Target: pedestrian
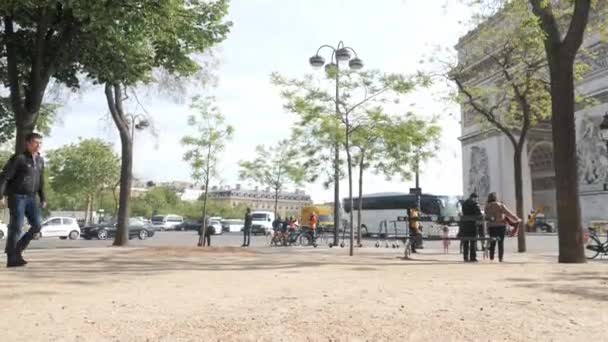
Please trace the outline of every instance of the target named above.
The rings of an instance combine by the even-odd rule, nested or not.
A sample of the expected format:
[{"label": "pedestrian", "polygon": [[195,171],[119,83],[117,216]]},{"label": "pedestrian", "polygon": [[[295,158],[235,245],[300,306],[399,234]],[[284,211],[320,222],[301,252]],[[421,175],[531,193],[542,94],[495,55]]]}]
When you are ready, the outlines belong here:
[{"label": "pedestrian", "polygon": [[311,244],[316,247],[316,233],[318,221],[318,217],[314,211],[311,214],[310,218],[310,222],[312,238]]},{"label": "pedestrian", "polygon": [[494,192],[489,194],[485,210],[485,215],[488,222],[488,228],[490,237],[497,239],[490,242],[490,260],[493,261],[494,259],[496,245],[498,244],[498,256],[499,262],[503,262],[504,250],[504,240],[506,233],[506,228],[510,221],[516,222],[518,224],[522,221],[503,204],[497,200],[497,194]]},{"label": "pedestrian", "polygon": [[472,193],[467,200],[464,201],[462,205],[462,215],[458,235],[461,241],[464,262],[477,262],[476,251],[476,239],[478,232],[478,225],[482,216],[481,210],[478,201],[478,196],[476,193]]},{"label": "pedestrian", "polygon": [[422,235],[420,229],[420,223],[419,212],[415,207],[408,209],[409,222],[410,244],[412,253],[417,253],[417,249],[422,247]]},{"label": "pedestrian", "polygon": [[449,230],[448,226],[444,226],[442,229],[442,236],[443,244],[444,254],[448,254],[449,252],[450,241],[449,238]]},{"label": "pedestrian", "polygon": [[[7,257],[7,267],[18,267],[28,264],[23,258],[22,254],[36,234],[41,231],[41,207],[46,208],[46,199],[44,189],[44,161],[40,154],[42,136],[37,133],[30,133],[25,136],[25,151],[12,156],[4,167],[0,177],[0,206],[4,207],[7,203],[3,195],[7,195],[10,219],[5,250]],[[26,233],[21,236],[25,217],[28,221],[31,227]]]},{"label": "pedestrian", "polygon": [[252,223],[252,219],[251,212],[250,208],[247,208],[246,211],[244,222],[243,236],[244,238],[242,247],[248,247],[250,244],[251,235]]}]

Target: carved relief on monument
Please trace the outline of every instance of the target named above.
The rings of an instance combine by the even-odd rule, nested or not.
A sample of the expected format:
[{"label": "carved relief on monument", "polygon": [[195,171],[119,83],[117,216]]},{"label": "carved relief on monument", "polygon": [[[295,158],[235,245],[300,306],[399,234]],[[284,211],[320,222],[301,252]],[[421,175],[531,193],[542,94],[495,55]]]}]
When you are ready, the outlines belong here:
[{"label": "carved relief on monument", "polygon": [[585,63],[589,65],[591,74],[601,70],[608,69],[608,45],[602,43],[598,43],[589,47],[586,54],[581,55],[580,59]]},{"label": "carved relief on monument", "polygon": [[586,115],[580,115],[577,124],[577,149],[578,165],[579,181],[582,186],[603,184],[608,182],[608,159],[606,145],[601,138],[599,130],[599,123]]},{"label": "carved relief on monument", "polygon": [[476,192],[481,199],[486,198],[490,191],[490,184],[489,163],[487,151],[484,147],[473,146],[471,150],[468,180],[468,193]]}]

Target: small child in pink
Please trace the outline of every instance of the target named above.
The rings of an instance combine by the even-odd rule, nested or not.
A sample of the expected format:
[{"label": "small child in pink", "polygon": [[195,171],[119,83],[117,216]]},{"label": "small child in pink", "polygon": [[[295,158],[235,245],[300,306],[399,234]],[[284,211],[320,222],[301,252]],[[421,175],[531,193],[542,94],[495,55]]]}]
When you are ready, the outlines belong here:
[{"label": "small child in pink", "polygon": [[443,249],[445,254],[448,254],[449,250],[449,247],[451,242],[448,237],[449,229],[447,226],[444,226],[442,230],[443,232],[442,236],[443,242]]}]

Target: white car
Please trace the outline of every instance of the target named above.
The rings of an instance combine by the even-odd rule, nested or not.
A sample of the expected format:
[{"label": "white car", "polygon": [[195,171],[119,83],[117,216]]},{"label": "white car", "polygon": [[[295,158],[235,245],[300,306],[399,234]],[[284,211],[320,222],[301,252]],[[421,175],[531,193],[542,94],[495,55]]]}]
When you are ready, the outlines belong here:
[{"label": "white car", "polygon": [[176,226],[180,225],[184,221],[182,216],[174,215],[156,215],[151,218],[151,222],[154,227],[162,231],[167,230],[175,230]]},{"label": "white car", "polygon": [[5,239],[6,239],[8,233],[8,229],[6,224],[2,223],[0,223],[0,240]]},{"label": "white car", "polygon": [[223,232],[239,232],[243,230],[244,224],[244,220],[240,219],[227,219],[221,221],[222,228]]},{"label": "white car", "polygon": [[76,219],[69,217],[51,217],[42,223],[42,227],[40,233],[40,237],[58,237],[61,239],[66,239],[68,238],[72,240],[78,239],[80,235],[81,231]]},{"label": "white car", "polygon": [[210,220],[208,225],[214,228],[214,235],[220,235],[223,233],[222,228],[221,222],[218,220]]}]

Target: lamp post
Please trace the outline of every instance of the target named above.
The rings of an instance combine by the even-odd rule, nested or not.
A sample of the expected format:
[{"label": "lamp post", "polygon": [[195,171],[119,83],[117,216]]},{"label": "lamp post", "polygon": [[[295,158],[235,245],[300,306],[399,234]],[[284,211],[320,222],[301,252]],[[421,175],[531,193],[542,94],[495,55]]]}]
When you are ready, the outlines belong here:
[{"label": "lamp post", "polygon": [[[340,100],[340,86],[339,82],[340,62],[344,62],[348,61],[349,68],[353,70],[360,70],[363,66],[363,61],[357,57],[355,50],[346,46],[341,40],[336,47],[329,45],[323,45],[319,47],[315,55],[309,58],[310,65],[314,68],[320,68],[325,66],[325,71],[329,73],[333,68],[335,71],[335,115],[340,118],[341,115],[339,106]],[[336,140],[334,147],[334,245],[338,245],[338,231],[341,222],[340,217],[340,207],[339,184],[340,177],[339,162],[339,144]],[[331,50],[331,56],[327,65],[325,58],[319,55],[320,51],[325,48]],[[353,242],[351,240],[351,250]],[[354,56],[351,55],[351,51]]]},{"label": "lamp post", "polygon": [[[601,123],[599,127],[600,129],[600,135],[602,139],[606,144],[607,150],[608,152],[608,112],[606,112],[603,117],[603,121]],[[604,191],[608,191],[608,183],[604,183]]]},{"label": "lamp post", "polygon": [[131,130],[131,139],[133,144],[135,135],[134,134],[136,129],[140,131],[150,126],[150,122],[146,119],[146,117],[140,114],[128,114],[127,113],[126,118],[129,122],[129,123]]}]

